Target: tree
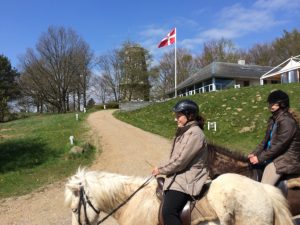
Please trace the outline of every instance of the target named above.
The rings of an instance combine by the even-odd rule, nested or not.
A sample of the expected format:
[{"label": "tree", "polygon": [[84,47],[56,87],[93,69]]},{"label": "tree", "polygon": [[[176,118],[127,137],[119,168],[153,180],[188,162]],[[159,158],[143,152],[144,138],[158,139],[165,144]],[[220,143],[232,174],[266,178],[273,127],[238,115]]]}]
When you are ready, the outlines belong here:
[{"label": "tree", "polygon": [[80,109],[80,101],[81,95],[83,95],[84,101],[84,107],[86,104],[86,93],[88,81],[88,77],[90,76],[90,68],[92,57],[92,53],[87,43],[81,38],[71,29],[66,29],[63,27],[49,27],[46,33],[43,33],[36,46],[36,52],[32,49],[28,49],[21,63],[23,68],[22,76],[27,77],[21,80],[21,86],[24,87],[26,93],[30,95],[39,102],[41,102],[49,104],[57,110],[54,111],[61,113],[69,110],[69,99],[71,94],[77,94],[78,104],[79,104],[78,109]]},{"label": "tree", "polygon": [[0,122],[4,122],[4,119],[5,115],[9,113],[8,104],[9,100],[14,100],[19,94],[19,92],[16,80],[18,78],[19,74],[16,69],[12,68],[11,64],[9,60],[6,56],[2,55],[0,55]]},{"label": "tree", "polygon": [[[106,86],[111,92],[116,103],[117,102],[118,102],[120,98],[120,90],[121,70],[122,70],[120,62],[119,55],[117,50],[113,50],[113,51],[105,55],[99,56],[97,62],[98,67],[100,68],[101,74],[101,78],[98,83],[100,86],[100,90],[104,91],[103,87]],[[102,95],[108,92],[107,88],[103,94],[100,96],[104,97],[104,101],[105,99],[105,95]]]},{"label": "tree", "polygon": [[292,56],[296,56],[300,54],[300,32],[296,29],[292,30],[294,31],[289,32],[285,30],[283,31],[283,35],[281,38],[277,38],[273,43],[274,53],[274,65],[277,65],[281,63]]},{"label": "tree", "polygon": [[[156,93],[163,98],[164,98],[167,90],[174,88],[175,84],[175,55],[173,50],[169,52],[165,53],[159,63],[158,70],[159,70],[157,78],[155,82],[157,86],[156,89]],[[192,75],[195,71],[195,65],[196,67],[195,61],[192,55],[186,49],[178,48],[177,51],[177,84],[182,82]]]},{"label": "tree", "polygon": [[99,98],[101,100],[102,104],[106,103],[107,96],[110,94],[109,91],[109,87],[107,83],[107,81],[103,76],[99,76],[93,75],[91,79],[90,91],[92,92],[93,96],[95,96]]},{"label": "tree", "polygon": [[203,53],[198,57],[197,58],[197,63],[199,67],[203,67],[215,61],[220,62],[228,62],[235,63],[241,58],[242,52],[241,50],[236,48],[234,43],[231,40],[222,38],[218,40],[214,40],[204,43],[203,48]]},{"label": "tree", "polygon": [[93,108],[93,107],[95,104],[95,102],[93,98],[89,99],[89,100],[87,104],[87,108],[89,109]]},{"label": "tree", "polygon": [[274,50],[272,44],[264,43],[266,44],[255,44],[248,52],[248,59],[249,63],[250,63],[263,66],[270,66],[274,65]]},{"label": "tree", "polygon": [[151,57],[148,51],[137,44],[128,42],[125,42],[122,48],[118,52],[121,68],[121,77],[120,90],[122,95],[122,99],[130,101],[133,99],[137,100],[139,99],[148,101],[150,97],[150,88],[148,68],[148,62],[150,61]]}]

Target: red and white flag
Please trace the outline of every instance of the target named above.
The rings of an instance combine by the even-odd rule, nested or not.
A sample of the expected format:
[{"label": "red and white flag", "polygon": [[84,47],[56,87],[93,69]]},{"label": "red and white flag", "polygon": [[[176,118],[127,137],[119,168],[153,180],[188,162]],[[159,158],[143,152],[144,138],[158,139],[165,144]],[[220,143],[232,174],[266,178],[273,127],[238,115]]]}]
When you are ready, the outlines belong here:
[{"label": "red and white flag", "polygon": [[168,33],[166,37],[162,39],[158,46],[158,48],[164,47],[172,44],[176,42],[176,28],[175,28],[170,32]]}]

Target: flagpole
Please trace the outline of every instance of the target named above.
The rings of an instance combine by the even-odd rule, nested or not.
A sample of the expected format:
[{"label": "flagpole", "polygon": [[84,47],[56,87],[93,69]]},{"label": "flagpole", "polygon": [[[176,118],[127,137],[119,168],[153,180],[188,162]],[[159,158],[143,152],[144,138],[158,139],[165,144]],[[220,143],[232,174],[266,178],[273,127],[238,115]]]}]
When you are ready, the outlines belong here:
[{"label": "flagpole", "polygon": [[175,99],[177,96],[177,52],[176,54],[177,50],[177,46],[176,48],[177,42],[177,31],[175,27]]}]

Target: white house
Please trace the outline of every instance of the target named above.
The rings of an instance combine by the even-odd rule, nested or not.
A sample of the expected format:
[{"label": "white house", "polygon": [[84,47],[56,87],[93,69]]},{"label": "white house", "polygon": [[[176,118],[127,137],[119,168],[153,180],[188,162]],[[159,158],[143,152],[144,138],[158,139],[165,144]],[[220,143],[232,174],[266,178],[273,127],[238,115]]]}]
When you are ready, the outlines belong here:
[{"label": "white house", "polygon": [[[291,57],[282,63],[272,69],[261,76],[260,80],[260,84],[262,85],[268,83],[269,80],[275,80],[282,83],[288,83],[299,82],[300,68],[300,55],[293,57]],[[279,70],[276,70],[281,67],[283,67]]]}]

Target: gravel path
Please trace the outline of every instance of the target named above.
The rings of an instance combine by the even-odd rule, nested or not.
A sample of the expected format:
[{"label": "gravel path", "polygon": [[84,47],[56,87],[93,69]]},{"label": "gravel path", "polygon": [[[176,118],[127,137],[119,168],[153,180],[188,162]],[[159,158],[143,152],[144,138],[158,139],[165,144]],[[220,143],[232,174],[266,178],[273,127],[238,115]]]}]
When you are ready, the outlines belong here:
[{"label": "gravel path", "polygon": [[[149,133],[117,120],[112,115],[111,110],[97,112],[90,114],[87,120],[91,128],[96,146],[101,146],[103,151],[90,168],[90,170],[104,170],[110,172],[114,172],[129,175],[133,175],[146,176],[150,175],[151,168],[146,162],[146,160],[154,165],[167,157],[171,145],[170,141],[159,136]],[[63,225],[67,225],[71,224],[71,215],[70,210],[64,206],[64,190],[65,180],[45,187],[30,194],[19,197],[3,199],[0,203],[0,225],[52,225],[56,224]],[[102,224],[104,225],[117,225],[114,219],[109,219]]]}]

